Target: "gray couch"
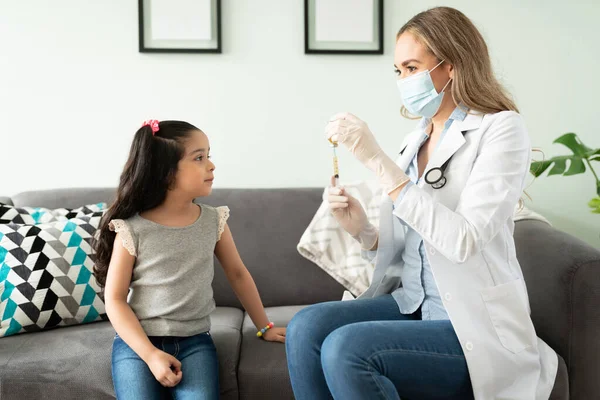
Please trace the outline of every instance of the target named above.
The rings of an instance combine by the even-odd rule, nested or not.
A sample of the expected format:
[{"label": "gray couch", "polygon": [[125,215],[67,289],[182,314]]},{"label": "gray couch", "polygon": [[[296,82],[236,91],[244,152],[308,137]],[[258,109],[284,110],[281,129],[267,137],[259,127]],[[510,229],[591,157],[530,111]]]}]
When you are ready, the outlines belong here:
[{"label": "gray couch", "polygon": [[[600,399],[600,251],[539,221],[521,221],[516,224],[515,236],[518,254],[529,289],[533,320],[539,335],[560,354],[560,368],[552,398],[581,400]],[[230,226],[242,257],[256,281],[269,317],[278,325],[285,325],[298,310],[309,304],[340,299],[344,289],[323,271],[299,255],[296,250],[298,240],[321,202],[321,189],[217,189],[205,202],[212,205],[228,205],[231,210]],[[110,353],[114,332],[109,322],[100,322],[36,333],[23,334],[0,339],[0,400],[48,399],[114,399],[110,370]],[[218,263],[213,287],[218,307],[212,316],[213,325],[212,332],[219,353],[222,399],[292,399],[283,344],[261,342],[255,336],[255,329],[228,284]],[[103,201],[111,201],[115,189],[65,189],[24,193],[0,200],[19,206],[72,207]]]}]

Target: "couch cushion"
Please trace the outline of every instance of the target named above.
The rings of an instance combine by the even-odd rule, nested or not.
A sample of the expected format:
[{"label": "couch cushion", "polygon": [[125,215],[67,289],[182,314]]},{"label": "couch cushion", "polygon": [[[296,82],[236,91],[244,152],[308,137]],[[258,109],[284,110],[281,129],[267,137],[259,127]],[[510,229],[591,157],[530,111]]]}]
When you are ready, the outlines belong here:
[{"label": "couch cushion", "polygon": [[[255,336],[257,331],[249,316],[245,314],[242,333],[242,345],[238,370],[238,379],[240,399],[254,398],[275,399],[294,399],[289,377],[285,348],[284,344],[276,342],[267,342]],[[286,326],[295,314],[306,306],[266,307],[266,312],[270,320],[277,326]]]},{"label": "couch cushion", "polygon": [[[230,208],[231,214],[228,223],[242,259],[255,280],[265,306],[283,306],[301,304],[308,304],[341,299],[344,287],[320,268],[300,255],[296,248],[300,238],[312,219],[322,201],[322,189],[301,188],[297,189],[215,189],[211,195],[198,201],[214,206],[226,205]],[[215,277],[213,282],[216,304],[223,306],[233,306],[242,308],[231,288],[218,262],[215,262]]]},{"label": "couch cushion", "polygon": [[[0,399],[7,400],[38,399],[38,398],[71,400],[87,399],[94,400],[115,399],[111,375],[111,356],[112,342],[115,333],[110,322],[100,322],[85,325],[56,329],[48,331],[18,335],[0,339]],[[219,358],[221,394],[221,399],[238,399],[237,382],[235,374],[241,337],[241,330],[243,314],[239,309],[217,307],[211,316],[213,324],[212,335],[216,345]]]},{"label": "couch cushion", "polygon": [[116,188],[73,188],[71,189],[57,189],[25,192],[12,196],[12,203],[19,208],[23,206],[34,207],[61,208],[61,207],[70,208],[78,207],[84,204],[89,204],[101,202],[105,202],[111,205],[116,193]]},{"label": "couch cushion", "polygon": [[23,334],[0,339],[0,398],[9,400],[45,398],[50,399],[114,399],[114,394],[111,376],[111,349],[114,332],[109,321],[56,329],[43,332]]},{"label": "couch cushion", "polygon": [[[296,249],[299,240],[320,205],[322,201],[323,188],[280,188],[278,189],[215,189],[211,195],[197,200],[213,206],[227,205],[231,210],[231,216],[228,222],[240,254],[255,280],[265,306],[275,306],[301,304],[309,304],[340,299],[344,290],[343,286],[321,269],[300,255]],[[23,192],[12,197],[12,202],[17,206],[45,207],[49,208],[72,207],[99,202],[112,202],[116,193],[115,188],[73,188]],[[216,305],[243,308],[232,290],[221,268],[216,267],[213,286]]]},{"label": "couch cushion", "polygon": [[244,315],[241,309],[225,307],[217,307],[211,315],[211,332],[217,351],[219,362],[220,384],[220,400],[238,400],[238,395],[237,367],[239,360],[240,349],[242,341],[242,336],[241,332]]},{"label": "couch cushion", "polygon": [[[256,337],[256,329],[249,316],[245,314],[242,331],[243,337],[238,372],[238,379],[240,398],[288,399],[293,400],[294,398],[290,382],[285,351],[285,346],[275,343],[267,342]],[[569,400],[569,387],[567,366],[559,354],[558,358],[559,364],[555,385],[549,400]],[[286,326],[296,313],[307,306],[286,306],[284,307],[271,307],[266,309],[269,320],[274,322],[276,326]]]}]

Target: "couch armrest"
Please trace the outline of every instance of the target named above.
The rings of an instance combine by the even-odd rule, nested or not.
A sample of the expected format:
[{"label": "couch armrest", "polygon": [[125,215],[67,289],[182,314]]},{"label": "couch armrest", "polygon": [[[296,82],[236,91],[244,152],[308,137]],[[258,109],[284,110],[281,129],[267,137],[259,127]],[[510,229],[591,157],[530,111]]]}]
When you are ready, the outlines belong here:
[{"label": "couch armrest", "polygon": [[539,221],[524,220],[516,223],[515,236],[517,255],[523,271],[529,294],[532,318],[539,337],[543,339],[564,358],[568,367],[571,399],[582,399],[600,398],[600,380],[597,375],[600,370],[600,250],[593,247],[570,235]]}]

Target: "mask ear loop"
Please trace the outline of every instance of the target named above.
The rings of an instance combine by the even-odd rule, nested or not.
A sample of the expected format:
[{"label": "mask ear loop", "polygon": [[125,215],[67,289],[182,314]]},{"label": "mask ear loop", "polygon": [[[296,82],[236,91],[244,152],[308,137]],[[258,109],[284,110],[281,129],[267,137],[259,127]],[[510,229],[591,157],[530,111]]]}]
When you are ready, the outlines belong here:
[{"label": "mask ear loop", "polygon": [[450,78],[446,84],[440,92],[441,93],[443,93],[452,80],[452,78]]},{"label": "mask ear loop", "polygon": [[[452,78],[451,77],[443,88],[439,93],[443,93],[452,80]],[[428,72],[431,72],[441,65],[445,60],[442,60],[432,69]]]},{"label": "mask ear loop", "polygon": [[446,60],[441,60],[434,68],[430,70],[430,72],[434,70]]}]

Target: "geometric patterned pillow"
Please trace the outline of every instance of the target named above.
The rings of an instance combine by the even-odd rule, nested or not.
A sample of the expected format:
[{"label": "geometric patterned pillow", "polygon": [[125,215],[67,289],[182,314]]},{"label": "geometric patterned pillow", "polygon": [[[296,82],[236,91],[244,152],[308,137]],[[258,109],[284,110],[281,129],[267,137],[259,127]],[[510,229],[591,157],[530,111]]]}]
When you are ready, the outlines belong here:
[{"label": "geometric patterned pillow", "polygon": [[46,223],[92,215],[98,212],[104,211],[107,207],[107,203],[100,203],[88,205],[73,209],[61,208],[52,210],[41,207],[16,207],[2,203],[0,203],[0,224],[25,224],[32,225]]},{"label": "geometric patterned pillow", "polygon": [[90,216],[37,225],[0,224],[0,337],[27,332],[32,332],[62,326],[80,324],[107,319],[101,292],[92,273],[94,261],[90,242],[99,225],[102,213],[98,215]]}]

